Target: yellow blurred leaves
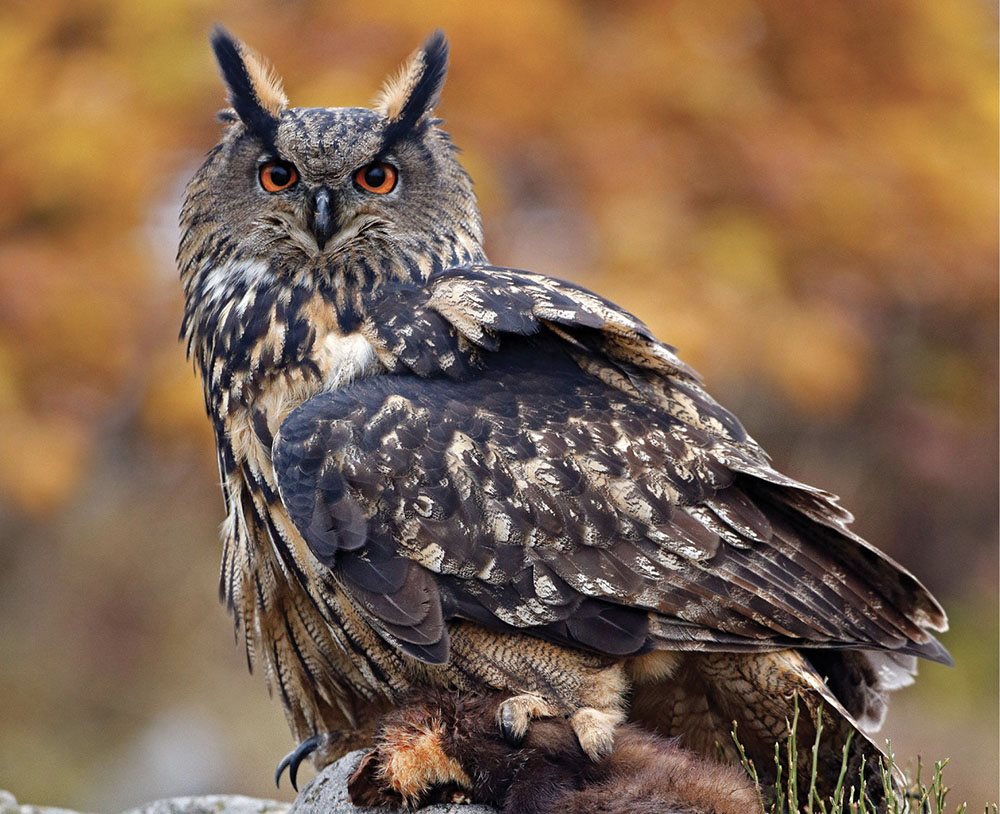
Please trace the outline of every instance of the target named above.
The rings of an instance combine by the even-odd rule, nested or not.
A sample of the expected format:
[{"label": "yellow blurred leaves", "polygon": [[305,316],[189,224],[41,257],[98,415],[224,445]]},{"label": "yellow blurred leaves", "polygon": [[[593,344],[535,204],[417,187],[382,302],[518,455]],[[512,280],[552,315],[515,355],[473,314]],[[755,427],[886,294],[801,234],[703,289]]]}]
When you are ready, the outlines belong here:
[{"label": "yellow blurred leaves", "polygon": [[[640,0],[627,4],[582,4],[561,0],[499,4],[382,2],[220,3],[196,0],[140,4],[117,0],[87,0],[74,4],[36,0],[0,10],[0,174],[0,411],[26,438],[46,437],[34,475],[18,462],[22,448],[0,457],[4,494],[21,507],[41,506],[71,493],[88,441],[112,415],[158,445],[208,437],[198,386],[173,337],[180,309],[168,261],[177,235],[159,226],[150,251],[148,225],[176,207],[180,179],[214,140],[223,92],[205,40],[211,23],[222,21],[277,63],[294,104],[361,104],[431,29],[443,27],[452,41],[452,68],[441,106],[482,195],[491,258],[581,279],[633,309],[712,379],[755,381],[788,414],[833,420],[871,398],[886,363],[879,354],[901,306],[943,313],[957,324],[980,318],[996,302],[996,75],[994,17],[980,2],[889,1],[868,5],[814,4],[808,13],[787,0]],[[911,387],[980,418],[986,402],[970,383],[983,376],[982,336],[926,340],[909,351]]]},{"label": "yellow blurred leaves", "polygon": [[39,418],[27,412],[1,411],[0,422],[6,428],[0,436],[0,493],[23,510],[40,515],[59,506],[72,495],[84,470],[89,443],[85,429],[75,421],[59,417]]},{"label": "yellow blurred leaves", "polygon": [[780,266],[782,262],[777,237],[770,228],[749,213],[719,211],[707,220],[697,234],[695,249],[700,274],[724,282],[751,300],[766,297],[782,296],[784,285]]},{"label": "yellow blurred leaves", "polygon": [[766,323],[761,340],[761,349],[766,371],[781,390],[784,397],[798,409],[819,419],[842,415],[853,406],[862,393],[867,373],[868,347],[859,331],[853,328],[848,321],[823,306],[804,308],[788,313],[774,314],[775,319]]},{"label": "yellow blurred leaves", "polygon": [[181,353],[172,348],[158,353],[148,361],[149,385],[145,393],[140,410],[140,420],[144,433],[157,440],[184,444],[207,455],[214,446],[211,425],[206,416],[202,391],[191,364],[185,361]]}]

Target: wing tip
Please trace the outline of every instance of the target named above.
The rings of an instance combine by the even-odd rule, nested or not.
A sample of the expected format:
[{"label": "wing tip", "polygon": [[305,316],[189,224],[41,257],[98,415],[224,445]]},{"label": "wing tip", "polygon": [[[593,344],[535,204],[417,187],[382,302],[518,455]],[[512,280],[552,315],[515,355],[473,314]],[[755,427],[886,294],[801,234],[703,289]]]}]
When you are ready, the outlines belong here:
[{"label": "wing tip", "polygon": [[926,644],[922,645],[917,654],[931,661],[942,664],[949,667],[953,667],[955,663],[954,659],[950,653],[935,637],[931,636],[929,640]]},{"label": "wing tip", "polygon": [[447,664],[450,659],[450,642],[446,628],[441,638],[436,642],[430,645],[424,645],[395,640],[396,645],[403,653],[428,665],[435,666]]}]

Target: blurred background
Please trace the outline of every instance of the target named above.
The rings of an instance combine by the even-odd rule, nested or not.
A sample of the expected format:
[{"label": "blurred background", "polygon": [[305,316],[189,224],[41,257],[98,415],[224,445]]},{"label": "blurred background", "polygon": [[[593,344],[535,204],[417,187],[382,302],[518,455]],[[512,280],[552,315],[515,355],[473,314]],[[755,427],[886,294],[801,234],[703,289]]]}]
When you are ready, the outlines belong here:
[{"label": "blurred background", "polygon": [[159,796],[212,791],[272,796],[274,763],[293,745],[276,701],[268,701],[260,676],[250,676],[216,592],[222,510],[211,438],[197,381],[176,339],[182,304],[173,259],[182,186],[218,136],[223,93],[206,40],[211,23],[219,20],[277,63],[294,105],[366,105],[380,82],[434,27],[444,27],[452,42],[452,69],[440,109],[478,186],[492,260],[580,281],[628,307],[682,352],[788,473],[838,492],[858,517],[857,530],[912,569],[939,596],[951,614],[954,670],[925,663],[917,686],[897,694],[885,732],[903,764],[949,757],[953,803],[998,797],[997,538],[997,8],[984,0],[881,0],[877,4],[762,0],[592,2],[247,2],[96,0],[7,0],[0,11],[0,626],[0,783],[24,801],[111,812]]}]

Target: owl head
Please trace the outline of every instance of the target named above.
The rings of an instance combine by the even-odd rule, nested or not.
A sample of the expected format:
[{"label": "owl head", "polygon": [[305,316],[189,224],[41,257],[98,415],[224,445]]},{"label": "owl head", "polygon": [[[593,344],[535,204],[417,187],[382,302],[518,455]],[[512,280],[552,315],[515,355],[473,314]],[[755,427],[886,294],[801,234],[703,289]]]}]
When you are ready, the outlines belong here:
[{"label": "owl head", "polygon": [[447,71],[448,47],[444,35],[437,31],[383,86],[371,108],[289,108],[280,79],[268,63],[219,27],[212,35],[212,45],[227,88],[230,107],[218,114],[226,130],[190,183],[181,215],[182,235],[178,259],[189,300],[223,300],[250,287],[282,284],[338,286],[372,284],[387,276],[418,281],[435,269],[483,259],[480,218],[470,179],[458,162],[455,149],[433,114]]}]

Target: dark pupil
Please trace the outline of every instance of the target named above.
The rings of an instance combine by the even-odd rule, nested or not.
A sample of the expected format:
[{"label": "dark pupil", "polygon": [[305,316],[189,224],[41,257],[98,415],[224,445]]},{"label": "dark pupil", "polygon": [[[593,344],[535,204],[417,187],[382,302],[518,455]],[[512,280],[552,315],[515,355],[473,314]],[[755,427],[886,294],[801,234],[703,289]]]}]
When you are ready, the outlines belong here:
[{"label": "dark pupil", "polygon": [[270,179],[273,184],[277,186],[285,186],[290,181],[291,175],[290,171],[287,166],[280,164],[273,164],[270,169]]},{"label": "dark pupil", "polygon": [[379,187],[386,181],[386,173],[383,167],[379,165],[373,165],[367,169],[364,176],[366,184],[372,187]]}]

